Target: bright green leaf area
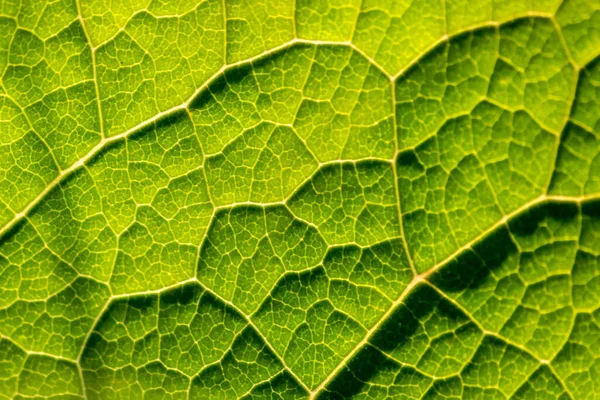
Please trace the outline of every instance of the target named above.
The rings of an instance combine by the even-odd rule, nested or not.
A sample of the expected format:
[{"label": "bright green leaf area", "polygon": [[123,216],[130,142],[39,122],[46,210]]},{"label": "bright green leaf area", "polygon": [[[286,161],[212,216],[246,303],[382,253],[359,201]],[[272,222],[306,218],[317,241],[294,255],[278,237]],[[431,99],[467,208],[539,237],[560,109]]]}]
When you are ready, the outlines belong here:
[{"label": "bright green leaf area", "polygon": [[600,399],[600,0],[126,0],[0,0],[0,399],[387,399]]}]

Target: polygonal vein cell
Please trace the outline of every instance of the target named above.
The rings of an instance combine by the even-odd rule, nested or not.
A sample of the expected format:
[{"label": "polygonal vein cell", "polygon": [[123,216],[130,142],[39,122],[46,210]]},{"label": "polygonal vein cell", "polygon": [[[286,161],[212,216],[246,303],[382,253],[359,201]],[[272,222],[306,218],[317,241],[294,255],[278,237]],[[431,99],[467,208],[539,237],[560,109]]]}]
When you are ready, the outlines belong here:
[{"label": "polygonal vein cell", "polygon": [[324,240],[315,228],[294,218],[284,206],[275,206],[267,207],[249,206],[235,208],[218,212],[210,228],[201,250],[197,274],[198,279],[225,299],[231,301],[247,314],[251,314],[258,306],[284,272],[311,268],[320,262],[326,249]]},{"label": "polygonal vein cell", "polygon": [[354,243],[360,245],[368,245],[400,236],[396,197],[395,198],[393,169],[390,163],[378,161],[363,161],[355,163],[333,163],[322,168],[293,195],[286,204],[293,213],[317,226],[319,231],[330,245]]}]

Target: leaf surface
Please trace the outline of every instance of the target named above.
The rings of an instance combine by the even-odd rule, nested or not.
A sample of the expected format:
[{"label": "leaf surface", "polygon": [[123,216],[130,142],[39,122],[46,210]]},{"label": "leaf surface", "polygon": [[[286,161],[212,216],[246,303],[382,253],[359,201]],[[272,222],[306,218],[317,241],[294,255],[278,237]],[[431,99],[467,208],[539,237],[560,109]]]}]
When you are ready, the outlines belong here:
[{"label": "leaf surface", "polygon": [[290,399],[397,398],[592,399],[600,392],[600,158],[600,3],[596,0],[476,1],[266,0],[129,1],[59,0],[0,3],[0,398],[137,399],[273,398]]}]

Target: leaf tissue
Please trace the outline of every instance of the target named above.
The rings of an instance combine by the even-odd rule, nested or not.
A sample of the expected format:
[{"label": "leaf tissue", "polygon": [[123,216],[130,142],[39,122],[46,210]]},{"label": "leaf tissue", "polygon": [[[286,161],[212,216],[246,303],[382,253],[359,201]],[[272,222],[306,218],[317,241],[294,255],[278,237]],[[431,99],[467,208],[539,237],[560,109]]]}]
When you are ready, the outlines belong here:
[{"label": "leaf tissue", "polygon": [[14,399],[600,399],[600,0],[128,0],[0,0],[0,398]]}]

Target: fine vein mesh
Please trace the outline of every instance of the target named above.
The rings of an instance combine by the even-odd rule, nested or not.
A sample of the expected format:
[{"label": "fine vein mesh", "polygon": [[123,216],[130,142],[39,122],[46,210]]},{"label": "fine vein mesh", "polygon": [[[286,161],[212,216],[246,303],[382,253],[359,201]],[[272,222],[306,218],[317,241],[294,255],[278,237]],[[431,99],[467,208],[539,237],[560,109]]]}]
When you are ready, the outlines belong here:
[{"label": "fine vein mesh", "polygon": [[76,0],[0,4],[0,363],[0,398],[416,398],[593,398],[598,388],[600,282],[600,46],[600,3],[579,0],[520,2],[500,0],[448,1],[262,0],[133,1],[126,4]]}]

